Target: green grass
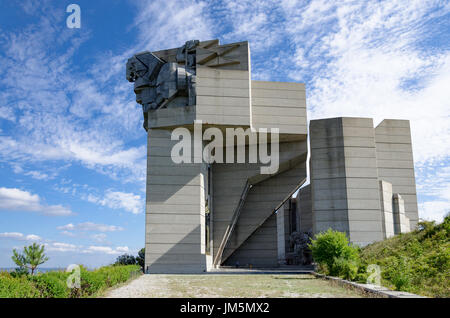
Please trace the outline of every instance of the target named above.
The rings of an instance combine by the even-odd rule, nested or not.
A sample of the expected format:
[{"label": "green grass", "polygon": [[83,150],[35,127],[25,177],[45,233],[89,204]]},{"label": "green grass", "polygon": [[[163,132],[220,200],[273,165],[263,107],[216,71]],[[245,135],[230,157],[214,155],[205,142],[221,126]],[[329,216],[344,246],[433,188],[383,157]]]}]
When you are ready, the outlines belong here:
[{"label": "green grass", "polygon": [[430,222],[423,222],[419,224],[419,229],[412,232],[395,236],[386,240],[369,245],[362,249],[360,253],[363,268],[369,264],[378,264],[381,268],[381,281],[382,285],[393,289],[405,291],[431,297],[450,297],[450,217],[447,215],[443,223],[437,225]]}]

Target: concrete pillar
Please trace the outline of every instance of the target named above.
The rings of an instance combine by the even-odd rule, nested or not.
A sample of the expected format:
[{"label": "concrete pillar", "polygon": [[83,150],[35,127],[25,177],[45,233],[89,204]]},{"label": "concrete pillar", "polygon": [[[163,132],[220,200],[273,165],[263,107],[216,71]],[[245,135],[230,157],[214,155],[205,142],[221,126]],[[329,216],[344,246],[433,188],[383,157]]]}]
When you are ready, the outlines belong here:
[{"label": "concrete pillar", "polygon": [[286,221],[285,204],[281,206],[276,215],[277,231],[277,244],[278,258],[278,262],[281,266],[282,265],[286,264],[286,238],[285,240],[286,232],[286,227],[285,225]]},{"label": "concrete pillar", "polygon": [[369,118],[353,118],[344,117],[310,121],[310,134],[311,156],[310,166],[311,172],[311,191],[314,227],[314,233],[322,232],[329,228],[348,233],[351,242],[360,245],[364,245],[383,239],[383,234],[380,209],[380,202],[373,120]]},{"label": "concrete pillar", "polygon": [[394,223],[393,210],[392,212],[393,206],[393,201],[392,184],[383,180],[379,180],[380,188],[380,200],[382,220],[384,238],[388,238],[394,236],[395,232],[394,231]]},{"label": "concrete pillar", "polygon": [[312,186],[308,185],[302,188],[301,188],[298,194],[297,199],[297,207],[299,223],[299,232],[312,232],[313,222],[312,214],[311,199],[311,187]]},{"label": "concrete pillar", "polygon": [[378,172],[379,178],[392,183],[393,193],[399,193],[404,201],[405,214],[410,219],[410,228],[414,229],[418,222],[418,209],[415,180],[413,153],[412,148],[410,124],[408,120],[402,120],[384,119],[375,129],[375,135],[376,143]]},{"label": "concrete pillar", "polygon": [[405,211],[405,206],[404,201],[401,195],[397,193],[393,195],[393,206],[394,222],[395,234],[404,233],[406,233],[410,231],[410,222],[408,217],[406,216]]},{"label": "concrete pillar", "polygon": [[186,163],[177,164],[172,161],[171,152],[173,145],[178,142],[171,140],[171,130],[148,129],[148,151],[146,213],[146,246],[145,265],[149,273],[200,273],[206,270],[205,241],[205,188],[204,175],[207,171],[203,163]]}]

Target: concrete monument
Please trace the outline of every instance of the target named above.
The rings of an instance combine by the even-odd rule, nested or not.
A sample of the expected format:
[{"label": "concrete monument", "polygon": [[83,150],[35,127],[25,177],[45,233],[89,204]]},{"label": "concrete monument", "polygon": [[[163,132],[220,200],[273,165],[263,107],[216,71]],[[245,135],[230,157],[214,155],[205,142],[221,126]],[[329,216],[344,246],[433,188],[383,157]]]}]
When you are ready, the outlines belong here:
[{"label": "concrete monument", "polygon": [[[408,121],[385,120],[374,129],[371,119],[340,118],[311,121],[310,130],[311,154],[311,184],[301,188],[306,181],[307,141],[307,122],[304,84],[260,81],[251,80],[250,54],[248,41],[221,45],[218,40],[203,41],[191,40],[180,47],[161,51],[138,53],[129,59],[126,68],[126,79],[133,83],[137,102],[142,105],[145,129],[148,137],[146,215],[146,243],[145,268],[148,273],[197,273],[223,266],[273,267],[282,264],[305,264],[311,260],[305,245],[310,236],[329,227],[347,232],[352,242],[366,244],[413,228],[417,222],[417,207],[409,127]],[[298,191],[297,198],[291,198]]]}]

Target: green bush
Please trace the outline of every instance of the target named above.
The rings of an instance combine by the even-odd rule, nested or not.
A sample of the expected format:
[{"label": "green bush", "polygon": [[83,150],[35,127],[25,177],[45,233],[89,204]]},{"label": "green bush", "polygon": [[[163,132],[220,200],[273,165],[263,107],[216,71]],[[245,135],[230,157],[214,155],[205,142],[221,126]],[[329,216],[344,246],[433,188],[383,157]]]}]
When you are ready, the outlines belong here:
[{"label": "green bush", "polygon": [[118,256],[115,263],[112,265],[133,265],[137,264],[136,257],[135,257],[132,255],[127,254],[123,254],[123,255]]},{"label": "green bush", "polygon": [[26,276],[20,276],[14,277],[7,272],[0,272],[0,298],[30,298],[39,297],[40,295],[39,291],[36,288],[32,282],[28,280]]},{"label": "green bush", "polygon": [[111,266],[105,266],[93,271],[89,271],[85,268],[81,266],[81,295],[85,297],[95,295],[106,288],[125,282],[135,273],[140,273],[140,269],[139,265],[126,265],[122,266],[118,265]]},{"label": "green bush", "polygon": [[329,229],[326,231],[318,234],[315,239],[311,241],[310,247],[314,261],[319,264],[321,269],[328,275],[344,277],[344,278],[351,279],[355,278],[358,272],[359,256],[358,248],[350,244],[348,239],[345,233]]},{"label": "green bush", "polygon": [[45,298],[67,298],[71,292],[67,286],[66,281],[67,274],[65,276],[63,272],[47,272],[49,273],[44,273],[34,276],[30,276],[30,280],[33,282],[40,293],[40,297]]},{"label": "green bush", "polygon": [[90,296],[95,294],[99,291],[107,286],[106,283],[104,275],[100,274],[96,271],[90,271],[83,267],[81,267],[81,292],[82,296]]},{"label": "green bush", "polygon": [[335,256],[333,266],[331,272],[335,275],[343,278],[349,280],[354,280],[358,274],[359,262],[355,260],[346,258],[341,256],[341,257],[336,258]]},{"label": "green bush", "polygon": [[91,271],[80,265],[80,288],[73,288],[71,289],[67,287],[67,279],[71,273],[60,271],[55,271],[33,275],[13,275],[7,272],[0,272],[0,298],[9,297],[30,297],[53,298],[65,298],[69,297],[74,298],[96,296],[100,292],[109,287],[125,282],[132,277],[141,273],[139,265],[130,265],[122,266],[119,265],[115,266],[107,266]]},{"label": "green bush", "polygon": [[14,270],[14,271],[10,273],[12,277],[16,277],[27,276],[29,273],[28,269],[23,267],[19,267]]}]

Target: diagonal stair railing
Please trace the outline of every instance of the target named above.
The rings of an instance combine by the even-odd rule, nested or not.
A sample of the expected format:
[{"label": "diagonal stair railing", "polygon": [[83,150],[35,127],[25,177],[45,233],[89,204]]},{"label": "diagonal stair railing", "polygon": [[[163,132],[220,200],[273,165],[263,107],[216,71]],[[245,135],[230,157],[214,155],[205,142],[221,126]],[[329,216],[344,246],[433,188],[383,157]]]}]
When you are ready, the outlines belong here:
[{"label": "diagonal stair railing", "polygon": [[[273,174],[259,174],[249,178],[246,183],[242,192],[239,202],[234,211],[233,216],[226,230],[213,261],[214,266],[221,265],[225,261],[228,256],[224,259],[222,259],[223,253],[227,245],[237,223],[243,206],[250,190],[253,186],[263,181],[273,177],[296,166],[306,160],[306,154],[302,154],[280,164],[277,172]],[[306,178],[303,178],[300,182],[277,206],[268,217],[263,220],[250,235],[254,233],[262,224],[286,202],[289,198],[291,196],[306,182]]]}]

